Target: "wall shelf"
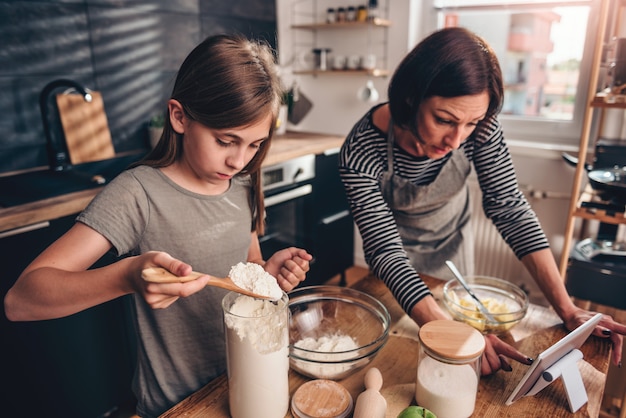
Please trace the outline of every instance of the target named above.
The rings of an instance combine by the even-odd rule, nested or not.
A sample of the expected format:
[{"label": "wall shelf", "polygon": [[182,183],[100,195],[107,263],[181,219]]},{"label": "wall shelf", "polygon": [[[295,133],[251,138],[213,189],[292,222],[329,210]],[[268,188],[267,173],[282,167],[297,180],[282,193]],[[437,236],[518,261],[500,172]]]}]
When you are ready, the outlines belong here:
[{"label": "wall shelf", "polygon": [[[588,186],[583,189],[582,182],[586,171],[585,167],[588,148],[592,134],[591,130],[594,113],[599,110],[599,126],[602,126],[605,109],[626,109],[626,95],[616,95],[612,99],[609,92],[596,92],[599,79],[599,70],[603,60],[604,34],[608,33],[609,23],[614,21],[616,28],[621,22],[622,10],[626,2],[622,0],[601,0],[597,34],[599,34],[595,43],[588,94],[589,101],[585,111],[579,144],[578,164],[575,171],[564,240],[559,269],[561,275],[565,280],[572,245],[575,219],[593,220],[611,224],[626,224],[626,219],[623,212],[603,209],[599,203],[599,196]],[[618,13],[611,15],[611,8],[617,8]]]},{"label": "wall shelf", "polygon": [[595,95],[591,101],[590,106],[594,108],[605,108],[622,109],[626,109],[626,95],[613,95],[613,97],[610,93],[602,92]]},{"label": "wall shelf", "polygon": [[337,75],[366,75],[374,77],[385,77],[390,74],[389,70],[383,69],[375,69],[371,70],[300,70],[294,71],[294,74],[309,75],[330,75],[328,74]]},{"label": "wall shelf", "polygon": [[386,19],[377,18],[362,22],[358,21],[327,23],[299,24],[295,24],[290,27],[296,29],[312,30],[325,29],[363,29],[371,26],[374,27],[389,27],[392,22]]},{"label": "wall shelf", "polygon": [[[331,62],[327,62],[327,69],[321,70],[311,63],[305,64],[294,58],[295,66],[293,73],[299,75],[341,75],[380,77],[386,77],[391,73],[387,69],[388,29],[392,23],[388,18],[388,0],[380,11],[382,15],[362,21],[357,20],[332,22],[326,22],[324,13],[325,9],[315,0],[292,0],[292,14],[290,28],[294,30],[292,38],[293,51],[294,57],[303,57],[302,53],[319,49],[326,49],[349,59],[355,57],[362,59],[366,56],[373,55],[376,60],[376,65],[350,66],[334,68]],[[334,56],[327,57],[330,61]],[[332,51],[328,46],[333,45]]]}]

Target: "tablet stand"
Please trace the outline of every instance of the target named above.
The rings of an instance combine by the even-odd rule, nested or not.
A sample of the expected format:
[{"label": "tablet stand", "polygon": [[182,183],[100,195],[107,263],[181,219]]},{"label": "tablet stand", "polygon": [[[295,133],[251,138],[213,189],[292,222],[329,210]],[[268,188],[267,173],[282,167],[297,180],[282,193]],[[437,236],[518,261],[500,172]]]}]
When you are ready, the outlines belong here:
[{"label": "tablet stand", "polygon": [[583,358],[582,352],[577,349],[573,349],[568,353],[544,371],[533,387],[529,391],[526,396],[532,396],[538,393],[552,382],[560,377],[562,378],[571,412],[574,413],[588,401],[587,393],[578,367],[577,362]]}]

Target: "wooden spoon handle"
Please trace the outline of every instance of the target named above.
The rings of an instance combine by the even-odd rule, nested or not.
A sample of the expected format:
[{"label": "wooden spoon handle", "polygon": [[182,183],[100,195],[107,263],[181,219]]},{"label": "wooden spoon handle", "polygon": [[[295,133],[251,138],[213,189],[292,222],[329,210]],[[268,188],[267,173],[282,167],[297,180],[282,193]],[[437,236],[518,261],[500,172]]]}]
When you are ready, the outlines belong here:
[{"label": "wooden spoon handle", "polygon": [[177,276],[167,270],[163,268],[157,267],[147,268],[142,271],[142,278],[148,282],[159,283],[181,283],[190,281],[194,280],[203,275],[203,273],[195,272],[185,276]]},{"label": "wooden spoon handle", "polygon": [[[142,278],[148,282],[157,283],[182,283],[194,280],[205,274],[195,271],[188,275],[184,276],[177,276],[163,268],[157,267],[142,269]],[[210,276],[210,280],[207,282],[207,286],[212,286],[236,292],[259,299],[270,299],[270,297],[266,295],[261,295],[240,287],[235,284],[229,277],[221,278]]]}]

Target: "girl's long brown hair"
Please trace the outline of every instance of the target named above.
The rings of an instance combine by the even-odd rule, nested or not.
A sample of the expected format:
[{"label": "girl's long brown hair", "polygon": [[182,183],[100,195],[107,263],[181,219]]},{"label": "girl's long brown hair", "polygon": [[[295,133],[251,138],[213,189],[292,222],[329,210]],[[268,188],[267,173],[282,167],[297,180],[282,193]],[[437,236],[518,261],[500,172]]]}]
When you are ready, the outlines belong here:
[{"label": "girl's long brown hair", "polygon": [[[264,231],[264,207],[260,169],[271,143],[282,95],[282,90],[272,50],[265,42],[248,40],[243,36],[222,34],[208,37],[189,54],[179,69],[171,97],[181,103],[187,117],[213,129],[239,128],[249,126],[271,114],[272,121],[268,139],[261,144],[260,149],[239,175],[250,175],[253,185],[250,200],[254,221],[252,228],[262,235]],[[182,154],[182,135],[175,132],[166,115],[163,133],[157,145],[139,164],[155,167],[165,167],[174,163]]]}]

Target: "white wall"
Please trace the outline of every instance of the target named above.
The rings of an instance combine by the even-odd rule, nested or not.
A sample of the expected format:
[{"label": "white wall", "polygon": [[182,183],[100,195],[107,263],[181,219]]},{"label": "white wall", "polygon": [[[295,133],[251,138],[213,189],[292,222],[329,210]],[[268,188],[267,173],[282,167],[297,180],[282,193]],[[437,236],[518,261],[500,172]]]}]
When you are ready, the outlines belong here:
[{"label": "white wall", "polygon": [[[327,6],[337,7],[338,1],[322,0],[277,0],[277,18],[279,59],[283,72],[283,80],[288,87],[295,80],[301,88],[301,92],[313,102],[313,109],[298,125],[289,124],[288,129],[293,131],[318,132],[330,134],[347,135],[356,121],[372,107],[372,103],[365,103],[357,99],[357,91],[364,86],[368,79],[366,75],[323,74],[318,76],[306,75],[293,75],[292,71],[302,59],[300,55],[302,51],[310,51],[308,44],[314,42],[312,37],[317,36],[316,47],[330,47],[334,53],[348,54],[358,52],[365,53],[367,49],[367,30],[354,31],[343,29],[319,30],[315,33],[290,27],[293,21],[300,23],[306,18],[304,9],[312,10],[311,5],[317,3],[317,16],[313,19],[318,22],[323,21]],[[392,25],[387,29],[387,68],[392,72],[403,57],[414,46],[409,37],[416,38],[416,26],[421,16],[420,0],[379,0],[381,15],[387,7]],[[385,29],[375,28],[371,31],[372,49],[380,56],[380,45]],[[386,90],[389,78],[372,78],[380,96],[379,103],[387,100]]]}]

